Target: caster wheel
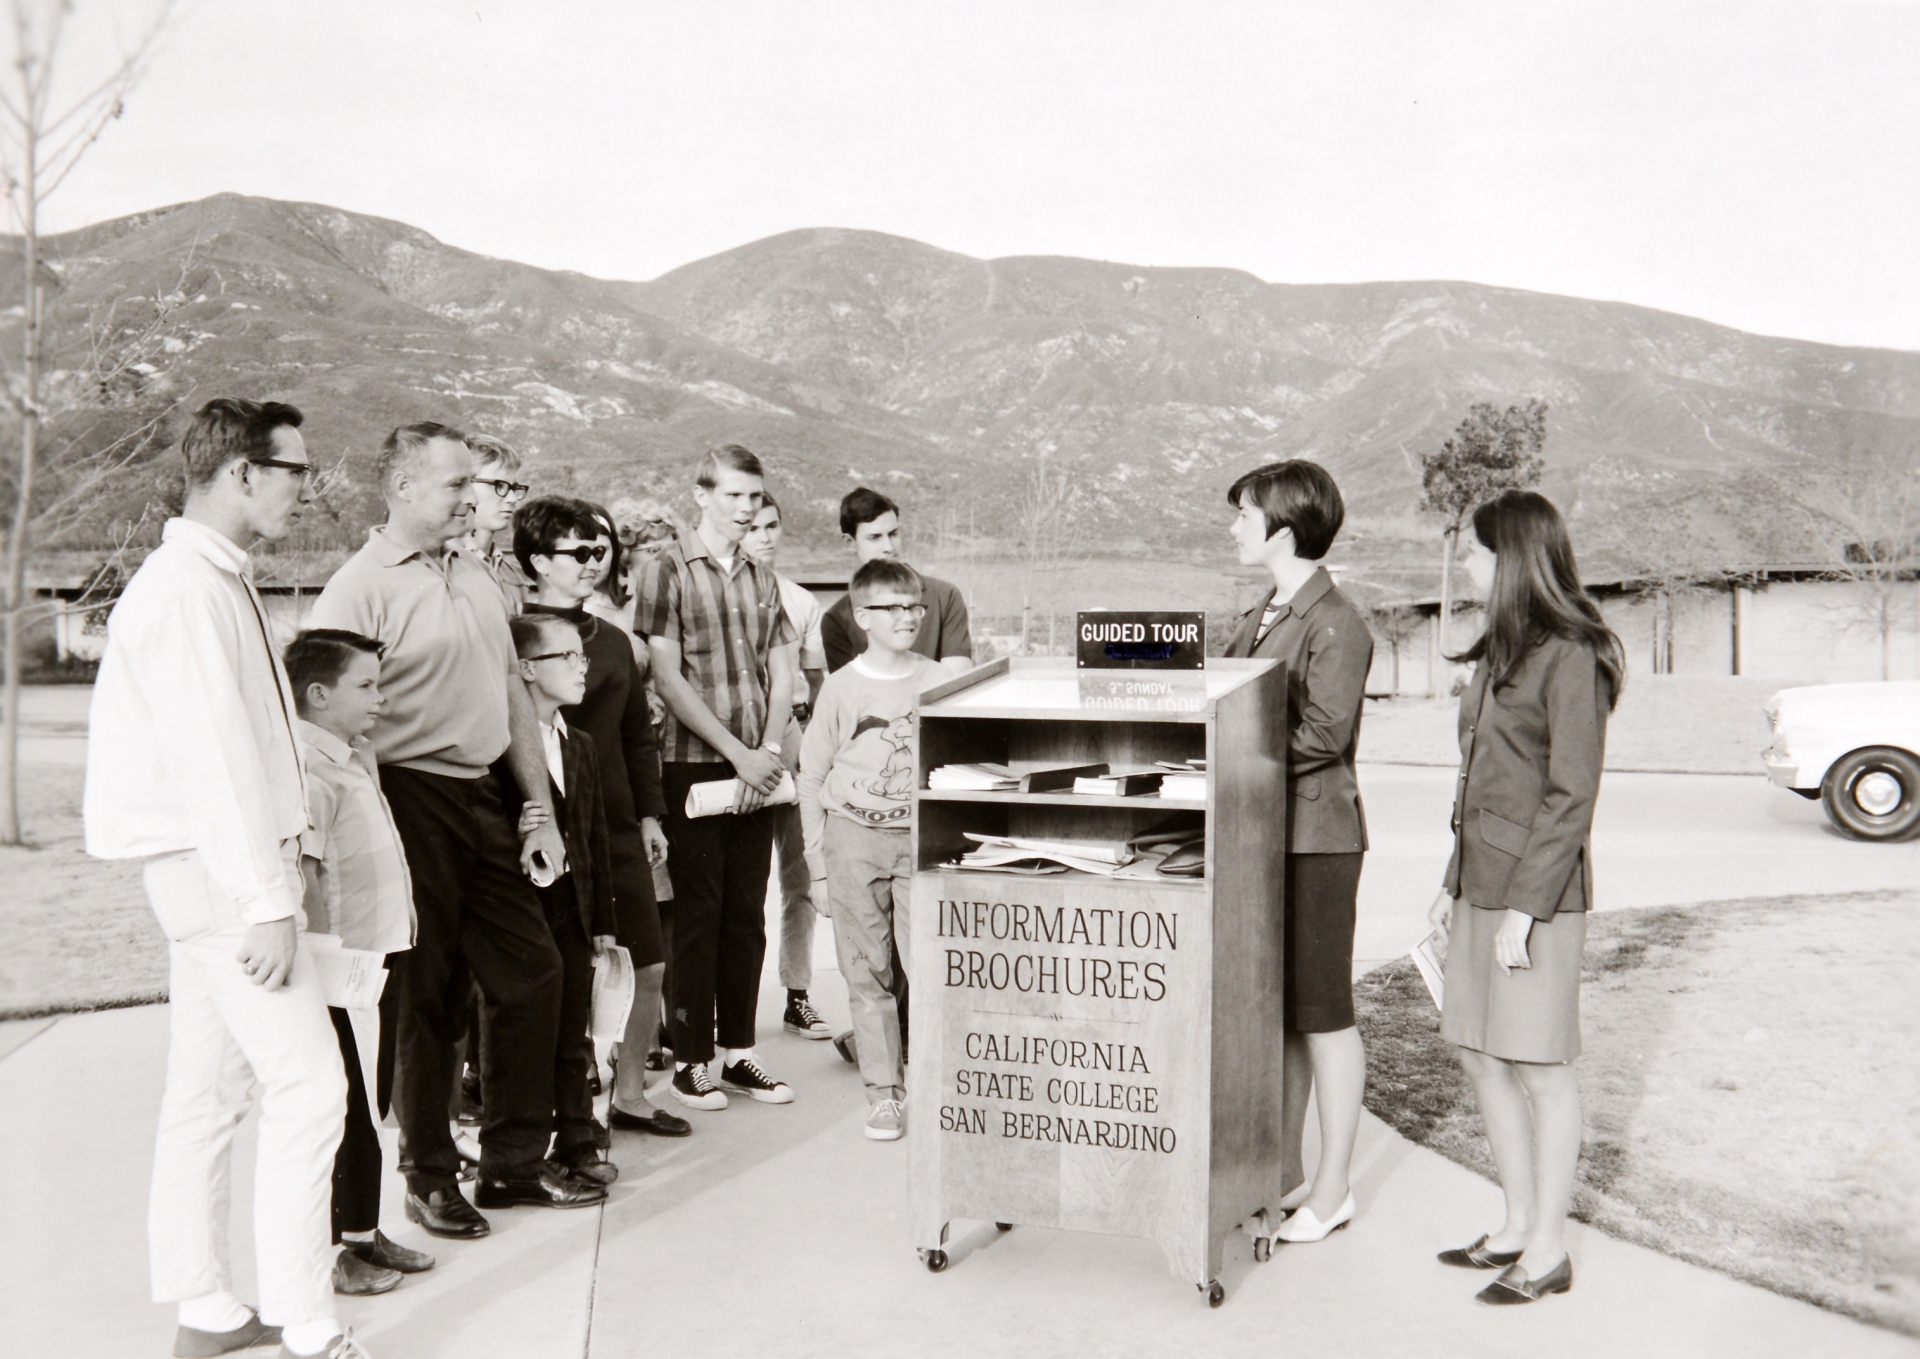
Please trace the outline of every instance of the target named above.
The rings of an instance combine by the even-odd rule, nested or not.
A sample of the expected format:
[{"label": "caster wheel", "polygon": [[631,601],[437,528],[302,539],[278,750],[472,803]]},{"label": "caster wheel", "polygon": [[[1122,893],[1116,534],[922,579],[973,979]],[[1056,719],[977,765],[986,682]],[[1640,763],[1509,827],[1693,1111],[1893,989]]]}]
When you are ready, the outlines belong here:
[{"label": "caster wheel", "polygon": [[1216,1309],[1221,1306],[1225,1296],[1225,1291],[1222,1285],[1217,1281],[1213,1281],[1206,1287],[1206,1300],[1210,1309]]},{"label": "caster wheel", "polygon": [[1265,1262],[1271,1259],[1271,1239],[1263,1236],[1254,1238],[1253,1243],[1253,1255],[1256,1262]]},{"label": "caster wheel", "polygon": [[1005,1232],[1012,1230],[1013,1223],[1005,1222],[996,1222],[995,1226],[998,1231]]},{"label": "caster wheel", "polygon": [[942,1272],[948,1267],[949,1257],[944,1250],[935,1249],[927,1252],[925,1259],[927,1268],[930,1272],[937,1273]]}]

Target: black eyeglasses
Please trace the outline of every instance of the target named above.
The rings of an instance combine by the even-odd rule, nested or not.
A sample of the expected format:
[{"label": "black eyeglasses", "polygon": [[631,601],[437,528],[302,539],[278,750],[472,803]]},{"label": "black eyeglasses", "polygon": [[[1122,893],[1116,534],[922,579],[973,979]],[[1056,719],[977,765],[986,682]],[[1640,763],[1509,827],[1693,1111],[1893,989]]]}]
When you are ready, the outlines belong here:
[{"label": "black eyeglasses", "polygon": [[304,482],[310,482],[318,475],[319,469],[314,464],[305,462],[300,463],[271,459],[250,459],[251,465],[261,467],[271,467],[300,473]]},{"label": "black eyeglasses", "polygon": [[472,484],[489,487],[501,500],[517,500],[523,498],[530,489],[529,485],[497,479],[474,478]]},{"label": "black eyeglasses", "polygon": [[569,557],[582,565],[600,562],[606,557],[609,549],[604,543],[590,546],[577,546],[569,548],[554,548],[548,555],[553,558]]},{"label": "black eyeglasses", "polygon": [[902,617],[917,620],[924,618],[928,610],[924,604],[891,604],[887,605],[877,605],[855,606],[862,611],[886,612],[897,620]]},{"label": "black eyeglasses", "polygon": [[544,653],[524,658],[528,662],[537,662],[552,659],[562,659],[585,670],[589,665],[589,659],[583,652],[575,650],[553,653]]}]

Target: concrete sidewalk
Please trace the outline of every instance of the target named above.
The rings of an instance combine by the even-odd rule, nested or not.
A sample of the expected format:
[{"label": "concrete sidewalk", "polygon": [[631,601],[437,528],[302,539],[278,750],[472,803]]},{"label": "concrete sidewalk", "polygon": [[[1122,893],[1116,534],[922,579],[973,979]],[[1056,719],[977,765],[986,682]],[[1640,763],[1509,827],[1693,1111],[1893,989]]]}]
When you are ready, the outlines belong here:
[{"label": "concrete sidewalk", "polygon": [[[1270,1263],[1255,1264],[1245,1237],[1229,1244],[1226,1305],[1209,1312],[1192,1286],[1170,1279],[1158,1248],[1143,1242],[1023,1228],[1001,1236],[988,1224],[956,1224],[951,1268],[937,1277],[920,1265],[905,1232],[906,1146],[865,1141],[860,1082],[828,1046],[780,1034],[770,976],[762,1058],[799,1091],[796,1104],[779,1108],[738,1101],[725,1113],[696,1115],[696,1136],[676,1143],[618,1134],[614,1154],[624,1173],[604,1209],[562,1213],[527,1208],[493,1213],[494,1235],[478,1243],[434,1242],[402,1219],[399,1179],[390,1176],[385,1230],[439,1255],[439,1267],[379,1299],[342,1299],[342,1313],[378,1358],[622,1359],[644,1355],[1142,1355],[1332,1350],[1353,1354],[1517,1356],[1920,1356],[1920,1344],[1575,1227],[1575,1291],[1530,1308],[1493,1312],[1470,1301],[1486,1277],[1437,1266],[1432,1253],[1494,1224],[1498,1190],[1367,1118],[1355,1169],[1360,1218],[1321,1245],[1280,1248]],[[144,1213],[166,1038],[166,1010],[159,1006],[0,1025],[0,1187],[12,1226],[0,1251],[0,1353],[12,1359],[120,1359],[169,1353],[173,1310],[148,1302]],[[249,1217],[252,1123],[239,1138],[234,1235],[242,1295],[252,1296]],[[836,1023],[846,1017],[838,977],[823,971],[815,993]]]}]

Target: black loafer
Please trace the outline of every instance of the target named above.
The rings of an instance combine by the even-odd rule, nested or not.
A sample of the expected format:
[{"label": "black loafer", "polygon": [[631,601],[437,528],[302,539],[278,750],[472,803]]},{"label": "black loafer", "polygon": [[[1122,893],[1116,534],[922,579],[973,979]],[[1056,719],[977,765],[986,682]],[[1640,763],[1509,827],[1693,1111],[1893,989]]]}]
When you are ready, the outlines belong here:
[{"label": "black loafer", "polygon": [[499,1178],[481,1177],[476,1186],[475,1201],[481,1207],[539,1206],[566,1209],[594,1206],[605,1201],[607,1194],[605,1186],[573,1176],[560,1166],[544,1163],[538,1173],[527,1177]]},{"label": "black loafer", "polygon": [[372,1241],[343,1242],[344,1248],[369,1263],[405,1274],[417,1273],[432,1269],[436,1261],[432,1255],[399,1245],[377,1230]]},{"label": "black loafer", "polygon": [[614,1183],[619,1177],[619,1168],[606,1158],[605,1154],[596,1145],[556,1157],[559,1165],[573,1178],[604,1186]]},{"label": "black loafer", "polygon": [[281,1327],[265,1325],[250,1308],[248,1321],[238,1328],[222,1332],[209,1332],[182,1325],[178,1327],[173,1353],[176,1359],[213,1359],[217,1356],[240,1353],[250,1349],[279,1344],[281,1340]]},{"label": "black loafer", "polygon": [[488,1235],[490,1227],[485,1218],[462,1196],[457,1188],[434,1190],[424,1198],[409,1191],[405,1199],[406,1217],[434,1236],[450,1239],[476,1239]]},{"label": "black loafer", "polygon": [[689,1136],[692,1130],[691,1122],[656,1107],[648,1116],[634,1115],[610,1104],[609,1109],[609,1122],[614,1129],[647,1133],[655,1136],[676,1138]]},{"label": "black loafer", "polygon": [[1475,1296],[1480,1303],[1497,1306],[1527,1304],[1538,1300],[1545,1295],[1569,1292],[1572,1284],[1570,1256],[1565,1256],[1553,1270],[1537,1278],[1528,1279],[1517,1262],[1509,1266],[1489,1285]]},{"label": "black loafer", "polygon": [[1508,1252],[1486,1250],[1489,1235],[1484,1234],[1468,1247],[1445,1250],[1436,1256],[1440,1263],[1456,1267],[1480,1269],[1492,1269],[1503,1268],[1516,1262],[1523,1252],[1519,1250]]}]

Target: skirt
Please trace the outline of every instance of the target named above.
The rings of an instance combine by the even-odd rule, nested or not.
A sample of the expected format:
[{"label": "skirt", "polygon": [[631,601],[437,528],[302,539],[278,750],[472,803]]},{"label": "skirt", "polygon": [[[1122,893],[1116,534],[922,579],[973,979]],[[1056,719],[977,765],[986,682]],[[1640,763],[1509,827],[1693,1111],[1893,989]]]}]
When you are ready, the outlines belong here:
[{"label": "skirt", "polygon": [[633,966],[637,969],[664,962],[665,953],[660,912],[653,893],[653,869],[646,861],[643,847],[635,834],[631,844],[615,843],[612,847],[612,885],[616,942],[629,950]]},{"label": "skirt", "polygon": [[1286,856],[1283,1018],[1285,1030],[1304,1033],[1338,1032],[1356,1025],[1352,994],[1352,965],[1358,886],[1364,854],[1356,853],[1290,853]]},{"label": "skirt", "polygon": [[1581,1054],[1579,991],[1586,926],[1586,912],[1563,912],[1534,924],[1527,941],[1531,967],[1504,972],[1496,962],[1495,939],[1507,911],[1482,909],[1460,900],[1455,904],[1444,972],[1444,1005],[1439,1033],[1444,1040],[1504,1060],[1545,1064],[1569,1063]]}]

